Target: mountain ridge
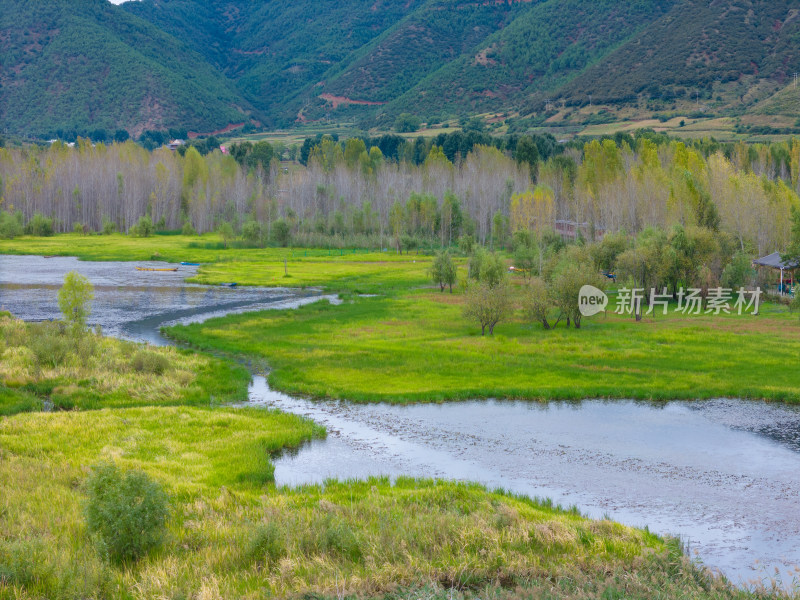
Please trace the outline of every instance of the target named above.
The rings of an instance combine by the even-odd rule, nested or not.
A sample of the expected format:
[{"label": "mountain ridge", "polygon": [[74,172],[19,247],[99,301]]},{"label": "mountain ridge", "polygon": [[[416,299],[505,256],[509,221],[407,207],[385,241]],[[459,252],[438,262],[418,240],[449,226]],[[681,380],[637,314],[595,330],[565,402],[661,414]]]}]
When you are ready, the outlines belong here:
[{"label": "mountain ridge", "polygon": [[794,51],[800,32],[800,6],[789,0],[637,0],[630,2],[615,0],[409,0],[399,4],[388,0],[299,0],[293,3],[220,0],[142,0],[115,6],[103,0],[0,0],[0,123],[5,131],[38,136],[61,129],[125,129],[135,134],[145,129],[180,127],[196,131],[215,131],[243,121],[256,128],[288,126],[299,119],[357,119],[363,126],[390,125],[398,114],[409,111],[433,123],[477,113],[501,112],[541,123],[560,115],[584,119],[586,105],[605,104],[609,110],[649,116],[693,109],[734,116],[775,94],[791,72],[800,71],[800,55]]}]

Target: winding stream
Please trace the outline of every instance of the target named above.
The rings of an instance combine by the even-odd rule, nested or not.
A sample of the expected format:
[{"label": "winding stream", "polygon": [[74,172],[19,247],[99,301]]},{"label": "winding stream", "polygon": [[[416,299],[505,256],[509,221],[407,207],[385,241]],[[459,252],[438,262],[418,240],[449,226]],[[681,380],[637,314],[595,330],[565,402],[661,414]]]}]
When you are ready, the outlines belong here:
[{"label": "winding stream", "polygon": [[[328,427],[328,439],[314,441],[276,460],[277,484],[320,482],[328,478],[362,478],[371,475],[405,475],[472,480],[530,495],[550,497],[564,505],[577,505],[582,512],[680,536],[699,560],[743,584],[777,575],[785,588],[794,586],[800,570],[800,502],[800,408],[790,406],[728,399],[691,402],[596,401],[539,403],[497,400],[403,406],[310,401],[271,391],[263,377],[256,376],[250,388],[250,402],[308,416]],[[56,293],[65,272],[74,269],[90,277],[97,291],[92,319],[109,334],[152,343],[164,343],[157,328],[165,323],[197,321],[235,311],[294,307],[323,298],[318,292],[280,289],[209,287],[182,283],[195,267],[182,267],[176,272],[137,272],[131,263],[90,263],[68,258],[14,257],[0,256],[0,306],[25,319],[58,318]]]}]

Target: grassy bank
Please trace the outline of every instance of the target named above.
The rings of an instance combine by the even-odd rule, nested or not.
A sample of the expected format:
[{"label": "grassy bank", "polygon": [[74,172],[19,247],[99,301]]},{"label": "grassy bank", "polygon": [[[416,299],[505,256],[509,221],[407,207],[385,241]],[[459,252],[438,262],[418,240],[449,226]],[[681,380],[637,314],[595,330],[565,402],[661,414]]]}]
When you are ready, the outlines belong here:
[{"label": "grassy bank", "polygon": [[461,316],[464,295],[419,290],[405,295],[381,298],[354,298],[339,306],[317,303],[295,311],[234,315],[201,324],[169,328],[168,335],[195,346],[264,358],[272,368],[270,383],[285,392],[366,401],[416,401],[497,397],[542,399],[621,398],[689,399],[728,396],[800,402],[800,374],[784,366],[793,362],[800,351],[800,325],[784,306],[767,305],[759,316],[683,316],[679,314],[646,318],[641,322],[609,313],[585,319],[580,330],[559,327],[551,332],[524,320],[519,310],[511,321],[498,325],[494,337],[480,337],[480,329]]},{"label": "grassy bank", "polygon": [[206,406],[217,403],[246,399],[250,374],[244,367],[212,357],[173,348],[156,348],[100,336],[90,332],[76,333],[59,323],[26,323],[0,312],[0,415],[41,410],[48,402],[55,410],[88,409],[150,405],[183,405]]},{"label": "grassy bank", "polygon": [[195,283],[208,284],[235,282],[241,285],[276,287],[298,287],[319,286],[330,290],[363,293],[384,293],[427,284],[431,258],[414,254],[397,255],[393,252],[377,252],[361,250],[334,250],[279,248],[258,248],[224,247],[222,240],[216,233],[197,236],[170,235],[141,238],[117,234],[98,236],[85,236],[77,234],[61,234],[50,237],[24,237],[0,241],[0,254],[59,256],[74,256],[83,260],[102,261],[146,261],[155,260],[176,263],[185,262],[202,263],[197,275],[188,281]]},{"label": "grassy bank", "polygon": [[[289,489],[269,488],[272,475],[269,453],[281,447],[293,446],[320,433],[309,421],[262,410],[144,407],[83,412],[26,414],[0,420],[0,487],[6,491],[0,505],[0,598],[255,598],[313,593],[332,596],[385,594],[402,587],[427,586],[477,590],[485,587],[592,590],[607,597],[647,597],[658,585],[686,597],[723,597],[721,583],[709,583],[680,558],[675,548],[648,532],[605,521],[590,521],[573,512],[465,484],[400,479],[394,485],[383,479]],[[162,484],[171,498],[171,514],[165,546],[138,563],[119,568],[106,563],[95,550],[82,520],[83,482],[90,465],[111,459],[123,468],[140,468]]]},{"label": "grassy bank", "polygon": [[[222,400],[242,398],[249,374],[222,360],[172,349],[153,349],[88,335],[75,338],[55,324],[31,325],[0,316],[0,564],[0,599],[143,598],[383,597],[388,598],[746,598],[752,595],[708,578],[682,556],[676,542],[605,520],[593,521],[551,505],[469,484],[405,479],[334,482],[295,489],[274,488],[272,453],[325,434],[309,420],[274,412],[213,406]],[[611,315],[585,319],[583,329],[546,331],[523,321],[519,311],[488,339],[462,317],[463,295],[416,288],[427,284],[428,259],[412,256],[280,250],[206,249],[180,236],[164,237],[159,256],[147,255],[159,238],[57,236],[46,248],[33,239],[27,253],[76,255],[101,260],[163,259],[206,262],[196,279],[210,283],[226,281],[263,285],[319,285],[341,291],[382,294],[368,299],[349,292],[339,307],[321,303],[294,310],[238,315],[169,330],[170,335],[198,347],[267,360],[274,386],[297,393],[364,400],[415,401],[483,397],[694,397],[734,394],[797,401],[800,378],[784,367],[797,357],[796,322],[780,307],[768,307],[760,317],[660,317],[639,323]],[[83,521],[87,474],[101,460],[145,472],[162,485],[171,501],[165,545],[134,565],[112,566],[98,551]],[[38,412],[48,400],[55,408],[96,410]],[[290,277],[283,277],[285,256]]]}]

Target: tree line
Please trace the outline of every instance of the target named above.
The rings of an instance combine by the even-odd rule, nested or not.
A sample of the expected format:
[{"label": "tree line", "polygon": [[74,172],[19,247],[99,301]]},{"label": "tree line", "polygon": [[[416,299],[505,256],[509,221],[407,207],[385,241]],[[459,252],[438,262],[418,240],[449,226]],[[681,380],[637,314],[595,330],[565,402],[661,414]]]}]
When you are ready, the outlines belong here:
[{"label": "tree line", "polygon": [[265,142],[230,145],[225,155],[218,149],[203,154],[192,145],[181,153],[162,148],[151,151],[131,142],[94,145],[83,139],[72,149],[58,142],[46,148],[32,146],[0,149],[0,234],[40,231],[129,232],[145,218],[155,230],[180,230],[200,233],[223,230],[231,237],[244,236],[253,244],[287,243],[328,246],[392,247],[398,250],[455,246],[465,237],[493,249],[512,249],[515,233],[528,232],[540,263],[544,241],[553,236],[598,240],[620,231],[634,241],[656,229],[670,236],[673,226],[701,228],[731,241],[730,253],[761,254],[785,250],[791,241],[792,213],[798,206],[798,174],[800,170],[800,140],[756,145],[722,144],[709,140],[688,143],[646,132],[560,145],[545,136],[494,139],[490,145],[476,133],[394,143],[390,138],[336,140],[326,135],[303,146],[297,158],[306,165],[286,160],[286,149]]}]

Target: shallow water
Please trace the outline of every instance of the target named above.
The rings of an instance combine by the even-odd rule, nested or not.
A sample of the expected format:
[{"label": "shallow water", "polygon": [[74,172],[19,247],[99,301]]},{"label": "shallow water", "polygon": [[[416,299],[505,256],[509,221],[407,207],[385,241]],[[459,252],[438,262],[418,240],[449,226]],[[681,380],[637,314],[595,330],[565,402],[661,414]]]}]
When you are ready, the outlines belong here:
[{"label": "shallow water", "polygon": [[208,286],[184,283],[184,279],[193,276],[198,268],[194,266],[179,266],[177,271],[136,271],[136,266],[163,268],[176,266],[157,262],[89,262],[67,257],[46,258],[31,256],[0,256],[0,309],[5,308],[21,318],[34,321],[60,318],[57,293],[67,272],[74,270],[89,278],[94,286],[95,297],[89,323],[101,325],[105,334],[157,344],[166,343],[157,331],[161,325],[196,322],[226,314],[271,308],[290,308],[318,300],[322,296],[315,290],[304,291],[274,288]]},{"label": "shallow water", "polygon": [[[276,459],[276,480],[280,485],[320,482],[329,477],[342,478],[400,474],[470,480],[579,507],[582,512],[681,536],[700,560],[740,583],[773,576],[777,567],[784,587],[790,587],[798,573],[793,565],[800,564],[800,408],[742,400],[653,403],[622,401],[551,402],[483,401],[403,406],[310,401],[271,391],[263,377],[255,377],[250,392],[250,402],[309,416],[328,427],[329,436]],[[187,285],[181,280],[194,272],[194,267],[183,267],[176,273],[137,272],[130,263],[85,263],[73,259],[0,256],[0,304],[23,318],[57,318],[56,292],[65,272],[74,268],[90,277],[97,286],[93,320],[115,335],[163,344],[157,327],[165,322],[199,320],[231,311],[299,305],[319,298],[291,290],[244,288],[234,289]]]}]

